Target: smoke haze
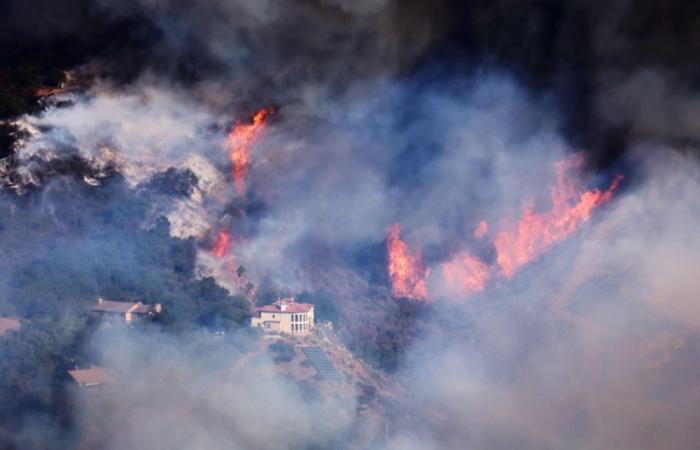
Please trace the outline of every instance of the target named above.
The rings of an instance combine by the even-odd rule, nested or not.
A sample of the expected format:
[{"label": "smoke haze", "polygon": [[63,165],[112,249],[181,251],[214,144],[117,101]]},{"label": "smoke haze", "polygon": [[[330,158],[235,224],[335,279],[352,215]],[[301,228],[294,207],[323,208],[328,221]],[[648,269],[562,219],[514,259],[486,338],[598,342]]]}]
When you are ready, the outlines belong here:
[{"label": "smoke haze", "polygon": [[[67,448],[76,442],[108,449],[147,448],[606,449],[693,449],[698,441],[698,256],[700,252],[700,169],[698,162],[697,7],[673,1],[613,1],[600,6],[576,2],[401,2],[389,0],[337,1],[231,1],[102,0],[11,4],[0,28],[4,68],[34,53],[55,53],[90,82],[46,100],[42,109],[7,119],[18,131],[11,156],[1,160],[0,312],[25,318],[29,334],[53,313],[64,327],[80,330],[80,312],[60,307],[74,297],[87,306],[99,295],[127,294],[169,307],[178,333],[98,327],[86,335],[86,359],[111,368],[119,395],[93,396],[72,388],[65,391],[73,407],[60,422],[31,412],[16,420],[16,448]],[[215,334],[229,322],[211,312],[251,293],[252,301],[262,303],[277,295],[328,297],[337,310],[338,340],[392,380],[392,395],[380,396],[381,412],[361,414],[360,385],[340,392],[283,374],[258,339],[245,333]],[[592,192],[607,192],[618,174],[625,176],[609,201],[597,201],[566,237],[529,253],[532,257],[511,274],[503,270],[495,242],[499,232],[526,229],[528,213],[552,210],[557,161],[583,160],[567,174],[566,190],[577,200]],[[422,267],[426,299],[394,298],[387,266],[387,231],[398,223],[406,250]],[[265,107],[273,110],[262,133],[250,144],[244,196],[235,189],[227,145],[231,131]],[[488,281],[468,293],[445,282],[445,264],[465,252],[486,268]],[[230,235],[230,250],[213,255],[217,235]],[[197,317],[196,326],[177,319],[186,313]],[[73,435],[60,437],[66,423],[75,424]],[[19,351],[2,346],[3,356],[15,358]],[[194,298],[192,311],[177,310]],[[376,355],[391,352],[388,363]]]}]

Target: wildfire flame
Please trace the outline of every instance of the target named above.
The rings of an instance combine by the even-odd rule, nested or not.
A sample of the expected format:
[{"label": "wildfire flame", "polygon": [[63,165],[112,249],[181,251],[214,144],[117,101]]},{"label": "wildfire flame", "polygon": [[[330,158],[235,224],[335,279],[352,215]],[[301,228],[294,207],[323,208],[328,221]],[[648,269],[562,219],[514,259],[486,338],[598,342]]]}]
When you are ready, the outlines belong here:
[{"label": "wildfire flame", "polygon": [[255,299],[255,294],[256,286],[248,277],[244,268],[238,264],[237,260],[231,249],[233,243],[232,238],[230,233],[226,231],[220,231],[217,236],[217,239],[210,253],[214,257],[223,261],[224,266],[227,272],[230,273],[232,281],[232,287],[238,295],[244,294],[250,299]]},{"label": "wildfire flame", "polygon": [[401,227],[399,224],[395,224],[387,229],[387,242],[388,272],[392,286],[392,292],[395,297],[403,297],[421,300],[427,300],[428,294],[425,284],[425,279],[429,275],[429,271],[423,267],[422,261],[419,253],[412,253],[405,242],[400,239]]},{"label": "wildfire flame", "polygon": [[212,255],[217,258],[223,258],[227,254],[230,247],[231,238],[229,233],[224,231],[220,231],[214,246],[211,252]]},{"label": "wildfire flame", "polygon": [[553,245],[563,240],[575,231],[580,224],[588,221],[592,209],[611,200],[613,194],[623,177],[619,174],[604,193],[598,189],[577,193],[572,181],[566,178],[567,171],[582,164],[582,156],[578,155],[556,163],[555,168],[557,180],[551,191],[552,208],[547,212],[537,213],[531,204],[526,206],[521,219],[515,224],[508,226],[497,233],[494,242],[497,263],[504,277],[511,278],[519,268],[536,258]]},{"label": "wildfire flame", "polygon": [[250,155],[251,147],[260,136],[266,127],[265,121],[266,117],[272,113],[272,109],[262,109],[253,116],[251,123],[239,123],[234,125],[228,135],[226,142],[226,147],[228,151],[232,165],[232,171],[234,184],[237,194],[243,196],[246,192],[246,177],[250,163]]},{"label": "wildfire flame", "polygon": [[[522,217],[515,223],[503,223],[500,230],[496,233],[493,243],[496,253],[495,265],[489,265],[465,250],[454,255],[451,260],[442,263],[442,277],[446,285],[459,294],[466,295],[483,291],[495,272],[506,278],[512,278],[518,269],[537,258],[549,248],[576,231],[579,225],[588,221],[594,208],[610,201],[623,176],[618,174],[606,191],[595,189],[578,193],[572,179],[567,178],[568,171],[580,166],[584,160],[580,154],[555,163],[556,182],[551,190],[551,209],[545,212],[536,212],[531,204],[526,205]],[[388,229],[387,249],[389,262],[388,269],[394,296],[425,300],[429,297],[424,281],[431,272],[424,268],[418,252],[412,253],[400,238],[401,227],[398,223]],[[489,233],[488,223],[482,220],[473,231],[473,236],[479,240]]]}]

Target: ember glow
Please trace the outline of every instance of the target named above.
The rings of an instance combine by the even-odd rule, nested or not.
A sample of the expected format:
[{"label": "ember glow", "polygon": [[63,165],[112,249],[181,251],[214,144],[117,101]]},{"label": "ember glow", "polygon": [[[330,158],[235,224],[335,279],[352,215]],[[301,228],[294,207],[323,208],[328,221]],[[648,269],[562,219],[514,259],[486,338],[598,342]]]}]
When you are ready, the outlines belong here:
[{"label": "ember glow", "polygon": [[239,124],[234,125],[227,138],[226,145],[232,165],[232,173],[235,187],[237,194],[243,196],[246,192],[246,178],[250,162],[250,152],[253,145],[263,132],[266,126],[265,119],[272,113],[272,109],[262,109],[253,116],[251,123]]},{"label": "ember glow", "polygon": [[429,271],[423,266],[421,259],[420,254],[411,252],[406,243],[400,239],[401,227],[399,224],[395,224],[387,230],[387,242],[388,272],[392,286],[392,292],[395,297],[403,297],[424,300],[428,299],[428,294],[425,284],[425,279],[429,275]]},{"label": "ember glow", "polygon": [[217,239],[211,253],[214,257],[218,258],[222,258],[229,252],[231,238],[229,233],[224,231],[220,231],[218,235]]},{"label": "ember glow", "polygon": [[597,189],[578,193],[572,180],[567,178],[567,172],[582,165],[582,156],[575,156],[556,163],[555,168],[557,179],[551,191],[552,207],[548,212],[537,213],[531,204],[526,206],[521,219],[516,223],[510,224],[498,232],[494,241],[494,246],[497,253],[497,262],[501,272],[507,278],[512,277],[518,269],[536,258],[553,245],[563,240],[575,231],[579,225],[589,220],[592,209],[609,201],[622,178],[619,174],[604,193]]}]

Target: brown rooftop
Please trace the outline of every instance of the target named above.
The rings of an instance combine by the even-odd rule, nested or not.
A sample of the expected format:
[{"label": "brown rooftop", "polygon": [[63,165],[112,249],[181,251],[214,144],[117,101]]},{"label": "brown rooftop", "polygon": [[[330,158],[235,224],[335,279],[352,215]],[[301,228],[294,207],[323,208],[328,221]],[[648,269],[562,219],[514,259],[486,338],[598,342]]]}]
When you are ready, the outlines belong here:
[{"label": "brown rooftop", "polygon": [[4,317],[0,317],[0,336],[4,335],[10,331],[18,330],[22,327],[20,321],[16,318]]},{"label": "brown rooftop", "polygon": [[98,298],[97,303],[91,310],[95,311],[113,313],[129,313],[129,312],[146,314],[150,311],[150,307],[140,302],[121,302],[106,300],[102,298]]},{"label": "brown rooftop", "polygon": [[108,372],[104,368],[96,366],[92,366],[87,369],[70,370],[68,373],[79,386],[94,386],[111,382],[111,378]]}]

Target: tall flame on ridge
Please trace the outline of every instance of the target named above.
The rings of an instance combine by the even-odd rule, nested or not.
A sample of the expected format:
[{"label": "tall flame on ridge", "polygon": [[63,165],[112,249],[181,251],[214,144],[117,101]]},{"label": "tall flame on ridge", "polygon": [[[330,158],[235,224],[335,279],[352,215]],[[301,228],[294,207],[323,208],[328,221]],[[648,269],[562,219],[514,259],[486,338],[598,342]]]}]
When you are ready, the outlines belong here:
[{"label": "tall flame on ridge", "polygon": [[502,274],[510,279],[519,268],[536,258],[553,245],[563,240],[577,229],[580,224],[588,221],[592,209],[609,201],[623,177],[619,174],[605,192],[595,189],[581,193],[577,192],[572,181],[566,178],[567,171],[582,164],[582,156],[578,155],[555,163],[557,180],[551,191],[552,208],[548,211],[541,213],[535,212],[532,205],[527,205],[520,220],[516,223],[507,226],[497,233],[494,242],[497,256],[496,260]]},{"label": "tall flame on ridge", "polygon": [[250,151],[252,146],[259,137],[265,128],[265,118],[272,113],[272,109],[262,109],[253,116],[251,123],[239,123],[234,125],[228,135],[226,142],[226,147],[228,151],[232,165],[232,171],[234,184],[237,194],[243,196],[246,192],[246,177],[250,163]]},{"label": "tall flame on ridge", "polygon": [[388,228],[387,233],[387,242],[388,272],[392,286],[392,292],[395,297],[403,297],[424,300],[428,299],[428,294],[425,284],[425,278],[429,275],[429,271],[423,265],[421,259],[420,254],[411,252],[406,243],[401,240],[400,236],[401,230],[401,226],[397,223]]}]

